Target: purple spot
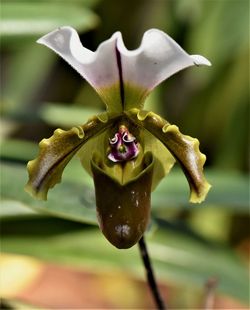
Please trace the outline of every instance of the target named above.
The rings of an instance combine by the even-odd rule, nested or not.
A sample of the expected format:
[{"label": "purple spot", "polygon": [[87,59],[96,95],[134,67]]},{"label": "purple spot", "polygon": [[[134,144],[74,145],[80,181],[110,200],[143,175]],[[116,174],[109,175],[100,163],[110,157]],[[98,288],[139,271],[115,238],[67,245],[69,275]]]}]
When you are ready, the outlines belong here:
[{"label": "purple spot", "polygon": [[124,125],[120,125],[118,132],[116,133],[112,139],[109,139],[110,147],[111,147],[111,151],[108,155],[108,157],[111,161],[116,162],[120,162],[127,161],[133,159],[137,156],[139,152],[138,147],[136,140],[136,138],[132,135]]}]

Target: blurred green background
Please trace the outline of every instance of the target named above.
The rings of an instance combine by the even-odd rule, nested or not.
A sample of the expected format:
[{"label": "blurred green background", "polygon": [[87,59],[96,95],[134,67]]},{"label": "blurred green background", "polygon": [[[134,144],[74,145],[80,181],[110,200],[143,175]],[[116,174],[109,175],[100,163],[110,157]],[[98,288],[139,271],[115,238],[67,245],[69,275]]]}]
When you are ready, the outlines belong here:
[{"label": "blurred green background", "polygon": [[[39,141],[52,135],[54,129],[59,127],[65,129],[84,123],[89,116],[104,109],[104,105],[91,87],[71,68],[51,51],[35,42],[38,38],[59,26],[69,25],[77,29],[85,46],[92,50],[118,30],[122,32],[125,44],[130,50],[138,47],[143,34],[148,28],[158,28],[166,32],[178,42],[188,53],[205,55],[212,63],[212,67],[190,68],[180,72],[158,86],[146,101],[145,108],[158,112],[181,129],[184,133],[200,139],[202,152],[207,155],[206,176],[213,187],[205,202],[197,206],[188,204],[188,185],[180,169],[176,166],[162,182],[152,196],[152,223],[146,236],[158,279],[170,287],[169,305],[174,308],[199,307],[205,283],[211,276],[218,279],[217,295],[224,296],[247,307],[249,283],[248,274],[250,242],[249,229],[248,154],[249,78],[249,0],[153,0],[122,1],[110,0],[73,0],[69,1],[21,0],[1,0],[1,208],[2,252],[33,256],[43,261],[70,266],[77,269],[94,270],[98,273],[124,271],[136,279],[143,279],[144,273],[136,247],[125,251],[115,250],[104,238],[96,225],[94,195],[92,181],[81,167],[77,159],[73,160],[65,170],[62,183],[50,192],[48,202],[35,201],[24,192],[23,188],[27,180],[26,163],[37,155]],[[120,297],[120,307],[126,307],[125,298]],[[139,305],[131,300],[131,308]],[[10,298],[8,304],[14,301]]]}]

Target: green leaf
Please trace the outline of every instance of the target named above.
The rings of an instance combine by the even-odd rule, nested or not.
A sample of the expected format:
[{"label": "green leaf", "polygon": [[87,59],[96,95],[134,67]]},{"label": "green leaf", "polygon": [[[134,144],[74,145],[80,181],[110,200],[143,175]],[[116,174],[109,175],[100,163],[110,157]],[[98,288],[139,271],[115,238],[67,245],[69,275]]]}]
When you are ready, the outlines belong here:
[{"label": "green leaf", "polygon": [[28,177],[27,172],[25,167],[21,165],[1,164],[1,205],[6,211],[6,204],[11,207],[10,201],[20,206],[29,207],[36,211],[46,215],[51,215],[79,222],[96,224],[96,219],[94,205],[94,199],[93,190],[84,184],[84,182],[73,183],[69,181],[63,182],[63,184],[52,191],[47,202],[38,201],[29,196],[24,190],[25,183],[27,182]]},{"label": "green leaf", "polygon": [[2,109],[4,113],[21,116],[26,119],[30,118],[34,122],[34,113],[37,108],[34,104],[34,98],[42,84],[47,77],[53,63],[55,59],[55,55],[46,50],[45,50],[35,43],[35,37],[33,41],[20,48],[19,44],[17,44],[17,50],[10,54],[11,56],[11,60],[6,67],[6,82],[3,88],[3,99]]},{"label": "green leaf", "polygon": [[34,112],[38,108],[34,104],[34,100],[39,88],[46,78],[53,62],[55,59],[55,55],[49,51],[44,49],[36,44],[35,42],[40,36],[61,26],[70,24],[82,32],[91,29],[96,26],[98,19],[91,11],[75,3],[62,5],[61,2],[53,2],[11,1],[3,1],[1,8],[2,17],[1,26],[2,45],[8,49],[14,46],[14,51],[11,55],[11,60],[6,67],[6,84],[3,90],[3,111],[8,114],[21,115],[27,119],[30,115],[34,121]]},{"label": "green leaf", "polygon": [[34,143],[29,141],[14,139],[7,139],[0,142],[0,154],[1,158],[3,158],[21,161],[27,161],[32,158],[34,158],[37,154],[38,150],[38,146]]},{"label": "green leaf", "polygon": [[[38,212],[79,222],[85,222],[93,224],[97,224],[95,212],[95,207],[94,186],[91,178],[82,168],[79,161],[76,157],[69,164],[64,171],[62,183],[50,191],[49,198],[46,202],[37,201],[24,192],[24,187],[27,181],[28,177],[25,166],[1,163],[1,207],[8,208],[15,207],[17,204],[19,208],[25,207],[29,207]],[[203,207],[216,206],[234,212],[246,213],[249,209],[248,190],[248,178],[239,174],[227,174],[215,171],[209,171],[207,175],[213,186]],[[158,212],[168,212],[168,210],[178,208],[188,205],[188,185],[183,174],[178,169],[174,169],[172,173],[161,182],[155,192],[152,193],[152,206],[153,214],[157,216]],[[194,204],[189,204],[190,207],[194,208]],[[199,208],[202,206],[197,206],[195,208]]]},{"label": "green leaf", "polygon": [[[212,187],[205,201],[201,205],[212,206],[216,205],[219,207],[223,207],[231,210],[235,212],[248,212],[249,204],[248,176],[237,172],[226,172],[218,170],[211,170],[207,169],[206,174],[207,178],[212,185]],[[181,172],[179,168],[176,167],[159,185],[152,196],[152,204],[157,206],[157,208],[165,208],[169,205],[188,205],[191,207],[200,208],[200,206],[196,206],[193,204],[188,204],[188,186],[184,176]]]},{"label": "green leaf", "polygon": [[37,217],[41,216],[40,214],[30,208],[26,206],[22,203],[18,201],[14,200],[7,200],[1,202],[0,214],[0,218],[5,220],[7,219],[18,218],[18,219],[30,217]]},{"label": "green leaf", "polygon": [[74,126],[81,125],[86,122],[86,120],[90,117],[100,113],[101,112],[103,112],[99,109],[75,106],[63,104],[47,103],[40,111],[40,115],[42,119],[46,122],[51,125],[57,126],[70,127]]},{"label": "green leaf", "polygon": [[[44,260],[64,264],[71,266],[86,267],[93,269],[103,271],[103,269],[113,271],[120,269],[133,273],[137,276],[144,278],[144,272],[139,256],[137,246],[125,251],[121,251],[109,245],[99,230],[92,229],[90,230],[84,229],[80,230],[69,226],[64,227],[62,222],[59,235],[58,223],[50,224],[46,230],[46,220],[40,219],[34,222],[34,220],[17,225],[15,220],[12,225],[9,220],[3,227],[7,229],[14,228],[15,235],[11,229],[11,234],[5,233],[2,242],[2,250],[6,252],[22,254],[34,256]],[[223,248],[210,244],[199,242],[183,234],[174,233],[170,230],[164,230],[160,229],[152,237],[148,236],[148,248],[153,261],[157,276],[164,281],[202,289],[208,278],[212,276],[218,278],[218,292],[232,296],[246,302],[248,299],[248,284],[247,269],[236,255],[232,251],[227,248]],[[32,233],[32,227],[34,227],[36,233]]]},{"label": "green leaf", "polygon": [[[76,3],[80,4],[86,7],[93,7],[97,5],[100,1],[101,0],[71,0],[71,3],[75,4]],[[15,0],[13,1],[16,2],[32,2],[30,3],[39,2],[47,2],[49,1],[47,0]],[[62,0],[51,0],[48,2],[60,3],[62,3]],[[9,2],[12,1],[14,0],[10,0],[9,1]]]},{"label": "green leaf", "polygon": [[75,3],[64,3],[63,6],[61,2],[47,2],[9,1],[3,1],[1,5],[2,15],[2,19],[1,34],[3,38],[14,38],[24,36],[38,37],[51,31],[58,27],[66,25],[70,25],[75,28],[80,32],[88,30],[96,26],[98,22],[97,16],[89,10]]},{"label": "green leaf", "polygon": [[[221,1],[217,2],[209,1],[203,2],[203,11],[207,13],[205,19],[204,15],[200,14],[199,24],[194,24],[194,30],[193,28],[189,37],[189,44],[193,51],[199,50],[203,56],[203,52],[208,55],[212,63],[216,63],[215,69],[210,71],[212,75],[219,67],[232,58],[232,55],[236,54],[239,49],[243,48],[247,48],[249,40],[247,33],[244,29],[248,29],[249,19],[249,5],[248,1],[242,0],[236,1]],[[232,22],[235,16],[239,17]]]}]

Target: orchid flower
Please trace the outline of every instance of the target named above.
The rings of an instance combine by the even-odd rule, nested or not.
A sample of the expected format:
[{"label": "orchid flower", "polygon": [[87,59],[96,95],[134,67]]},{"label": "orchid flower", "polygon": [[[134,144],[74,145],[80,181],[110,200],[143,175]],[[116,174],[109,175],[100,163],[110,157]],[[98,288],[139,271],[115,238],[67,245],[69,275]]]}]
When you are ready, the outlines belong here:
[{"label": "orchid flower", "polygon": [[176,160],[180,165],[190,185],[190,202],[199,203],[205,199],[210,187],[203,174],[203,168],[206,158],[199,150],[199,141],[189,136],[183,135],[176,126],[169,123],[160,116],[150,111],[142,110],[145,100],[149,93],[160,83],[175,73],[189,66],[212,65],[205,57],[198,55],[189,55],[170,37],[162,31],[155,29],[151,29],[144,34],[140,47],[135,50],[128,50],[124,45],[121,33],[117,32],[109,39],[103,42],[94,52],[82,46],[77,32],[72,27],[62,27],[40,38],[37,42],[48,47],[58,54],[72,66],[98,93],[106,106],[106,111],[89,119],[85,124],[66,131],[59,129],[55,130],[53,136],[40,142],[40,151],[38,157],[28,163],[29,180],[25,189],[36,198],[46,200],[48,190],[61,181],[64,168],[77,152],[83,167],[93,177],[95,188],[97,216],[100,228],[107,239],[115,246],[119,248],[128,248],[137,243],[147,228],[150,216],[150,201],[151,193],[160,181],[170,171]]}]

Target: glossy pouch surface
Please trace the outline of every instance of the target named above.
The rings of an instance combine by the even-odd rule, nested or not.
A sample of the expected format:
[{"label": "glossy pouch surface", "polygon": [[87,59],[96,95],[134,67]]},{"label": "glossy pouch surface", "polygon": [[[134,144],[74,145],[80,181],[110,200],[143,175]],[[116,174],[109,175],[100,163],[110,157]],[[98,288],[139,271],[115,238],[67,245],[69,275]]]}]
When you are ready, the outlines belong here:
[{"label": "glossy pouch surface", "polygon": [[128,182],[124,184],[120,184],[117,180],[105,173],[105,169],[102,164],[93,158],[91,165],[95,187],[97,215],[100,228],[105,236],[112,244],[118,248],[129,248],[138,242],[147,228],[150,216],[150,201],[153,170],[153,166],[154,164],[152,155],[150,153],[146,153],[143,160],[143,169],[138,175]]}]

